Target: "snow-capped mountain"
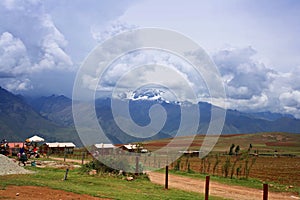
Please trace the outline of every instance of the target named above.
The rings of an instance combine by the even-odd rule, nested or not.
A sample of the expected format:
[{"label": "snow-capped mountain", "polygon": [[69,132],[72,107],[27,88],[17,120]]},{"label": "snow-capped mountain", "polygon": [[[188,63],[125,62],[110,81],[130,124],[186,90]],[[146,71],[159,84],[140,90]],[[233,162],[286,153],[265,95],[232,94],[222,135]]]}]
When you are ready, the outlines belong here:
[{"label": "snow-capped mountain", "polygon": [[[1,88],[0,89],[0,129],[2,134],[10,140],[28,137],[34,130],[42,134],[49,141],[63,141],[67,138],[73,141],[80,141],[76,133],[72,117],[72,107],[71,100],[63,96],[58,96],[40,97],[26,102],[24,97],[13,94]],[[109,98],[96,99],[95,103],[95,107],[98,119],[101,126],[109,139],[116,144],[145,140],[151,140],[175,136],[180,125],[182,109],[189,109],[189,106],[183,107],[189,102],[180,102],[180,105],[175,102],[169,101],[164,98],[164,91],[156,89],[150,90],[144,89],[129,93],[117,99],[119,105],[129,106],[130,118],[137,124],[141,126],[147,126],[150,122],[149,112],[150,108],[156,104],[160,104],[166,112],[166,121],[163,127],[155,136],[147,138],[137,138],[127,134],[120,129],[116,123],[112,111],[111,103],[113,99]],[[246,133],[269,132],[279,132],[300,133],[300,119],[295,119],[293,116],[267,112],[248,113],[235,110],[227,110],[225,122],[222,132],[223,134]],[[208,103],[202,102],[198,103],[200,115],[199,126],[197,133],[202,134],[206,132],[211,119],[211,111],[214,106]],[[189,120],[186,120],[186,127],[189,127]],[[185,134],[190,135],[189,130]],[[125,100],[129,100],[129,104]]]},{"label": "snow-capped mountain", "polygon": [[168,101],[163,98],[164,91],[160,89],[153,89],[144,88],[133,91],[130,91],[119,94],[118,96],[120,99],[124,99],[136,101],[141,100],[158,101]]},{"label": "snow-capped mountain", "polygon": [[173,95],[170,99],[170,96],[165,90],[156,88],[142,88],[134,91],[130,91],[124,92],[116,96],[121,100],[141,101],[154,101],[160,103],[172,104],[179,105],[187,105],[191,104],[190,102],[186,101],[179,101],[174,98],[177,98]]}]

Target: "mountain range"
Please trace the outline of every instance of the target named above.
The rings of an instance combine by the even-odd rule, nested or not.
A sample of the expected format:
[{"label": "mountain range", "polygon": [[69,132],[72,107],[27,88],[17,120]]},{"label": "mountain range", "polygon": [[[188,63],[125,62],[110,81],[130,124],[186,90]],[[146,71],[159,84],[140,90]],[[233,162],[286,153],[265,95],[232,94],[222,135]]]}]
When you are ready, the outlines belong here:
[{"label": "mountain range", "polygon": [[[59,141],[72,141],[79,145],[81,144],[80,140],[73,126],[61,126],[63,120],[59,123],[57,123],[56,117],[51,118],[51,113],[54,112],[59,113],[59,111],[54,109],[54,107],[48,110],[46,114],[42,112],[39,112],[36,108],[31,106],[29,102],[34,103],[34,100],[28,101],[28,99],[20,95],[16,95],[0,87],[0,139],[7,139],[8,141],[17,142],[23,141],[27,138],[32,136],[36,134],[47,139],[45,140],[50,142]],[[60,105],[57,100],[53,105],[56,104],[56,106]],[[66,109],[69,106],[65,105]]]},{"label": "mountain range", "polygon": [[[31,136],[37,134],[43,137],[48,141],[71,141],[78,145],[82,145],[74,126],[72,111],[72,100],[62,95],[54,95],[46,97],[41,97],[33,98],[14,94],[0,87],[0,129],[1,137],[5,138],[10,141],[22,141]],[[129,102],[130,117],[138,125],[145,126],[150,123],[149,110],[153,105],[158,104],[162,106],[165,110],[167,115],[167,119],[162,129],[156,135],[143,139],[144,140],[149,140],[173,137],[176,135],[181,119],[181,109],[188,109],[190,103],[182,102],[172,102],[164,100],[159,94],[154,91],[144,91],[137,94],[131,94],[130,99],[125,95],[123,99],[116,100],[120,106],[126,105],[126,101]],[[252,133],[263,132],[279,132],[300,133],[300,120],[293,117],[292,115],[268,112],[258,112],[252,113],[242,112],[235,110],[227,110],[226,115],[225,122],[222,134]],[[134,142],[143,140],[141,139],[127,134],[119,128],[114,119],[112,112],[110,98],[100,98],[95,101],[95,108],[99,122],[107,137],[111,142],[116,144]],[[205,134],[211,119],[211,110],[214,106],[205,102],[199,102],[200,119],[199,122],[198,134]],[[190,135],[187,130],[186,135]]]}]

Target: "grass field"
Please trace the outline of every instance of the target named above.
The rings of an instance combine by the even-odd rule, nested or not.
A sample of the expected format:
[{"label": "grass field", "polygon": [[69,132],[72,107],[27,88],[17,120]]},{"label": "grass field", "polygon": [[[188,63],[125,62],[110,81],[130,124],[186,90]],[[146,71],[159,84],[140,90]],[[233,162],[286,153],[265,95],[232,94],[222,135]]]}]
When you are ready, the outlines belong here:
[{"label": "grass field", "polygon": [[[151,183],[146,177],[133,180],[129,182],[119,177],[106,175],[98,176],[92,176],[79,173],[79,169],[70,170],[68,178],[65,182],[62,180],[64,176],[65,170],[61,169],[43,168],[45,169],[31,167],[27,167],[31,170],[37,171],[35,174],[21,175],[14,175],[0,176],[0,189],[4,189],[8,185],[22,185],[45,186],[55,189],[62,189],[66,191],[82,194],[86,194],[103,198],[122,199],[131,199],[129,200],[142,199],[204,199],[203,195],[196,193],[173,189],[165,190],[162,186]],[[223,198],[211,197],[212,200],[220,200]]]}]

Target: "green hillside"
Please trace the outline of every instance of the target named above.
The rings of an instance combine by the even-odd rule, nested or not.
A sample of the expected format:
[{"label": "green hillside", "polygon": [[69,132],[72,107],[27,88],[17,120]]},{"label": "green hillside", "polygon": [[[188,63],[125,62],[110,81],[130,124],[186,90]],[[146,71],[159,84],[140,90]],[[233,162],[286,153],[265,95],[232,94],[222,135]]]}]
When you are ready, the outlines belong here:
[{"label": "green hillside", "polygon": [[25,102],[25,100],[20,96],[15,95],[7,91],[0,87],[0,129],[1,137],[13,142],[18,141],[23,141],[27,138],[35,134],[37,134],[43,137],[48,141],[72,141],[81,144],[74,128],[70,127],[63,127],[56,124],[44,118]]}]

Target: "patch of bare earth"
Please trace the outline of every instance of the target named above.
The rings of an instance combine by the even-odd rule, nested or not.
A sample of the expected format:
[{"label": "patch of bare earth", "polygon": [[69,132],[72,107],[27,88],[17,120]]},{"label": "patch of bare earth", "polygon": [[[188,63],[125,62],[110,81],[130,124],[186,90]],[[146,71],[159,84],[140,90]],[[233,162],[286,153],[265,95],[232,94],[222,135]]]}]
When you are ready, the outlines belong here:
[{"label": "patch of bare earth", "polygon": [[48,200],[104,200],[104,198],[99,198],[83,194],[78,194],[70,192],[68,192],[60,190],[56,190],[49,188],[45,187],[29,186],[7,186],[5,190],[0,190],[0,199],[13,200],[13,199],[28,200],[41,200],[39,199]]},{"label": "patch of bare earth", "polygon": [[[239,186],[235,186],[223,184],[216,182],[211,181],[209,190],[210,195],[215,196],[222,197],[227,199],[240,200],[261,200],[263,196],[262,190],[250,188]],[[188,191],[203,193],[205,185],[205,180],[194,179],[186,177],[178,176],[169,174],[169,182],[168,184],[170,188],[175,188]],[[269,200],[287,200],[300,199],[295,194],[289,193],[279,193],[269,192]],[[164,174],[155,172],[148,172],[151,182],[158,184],[164,185]]]}]

